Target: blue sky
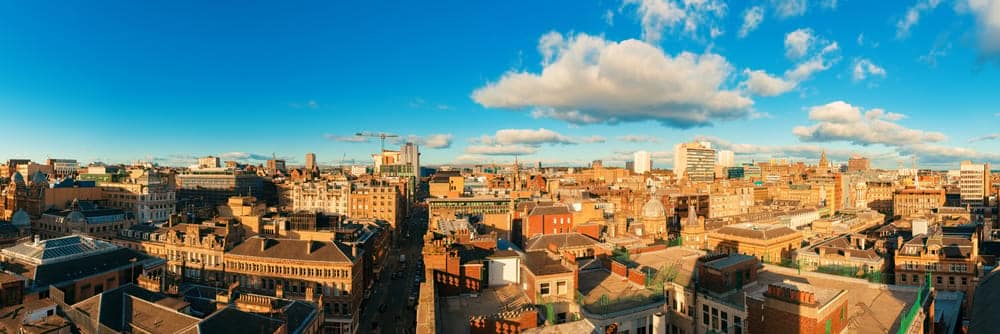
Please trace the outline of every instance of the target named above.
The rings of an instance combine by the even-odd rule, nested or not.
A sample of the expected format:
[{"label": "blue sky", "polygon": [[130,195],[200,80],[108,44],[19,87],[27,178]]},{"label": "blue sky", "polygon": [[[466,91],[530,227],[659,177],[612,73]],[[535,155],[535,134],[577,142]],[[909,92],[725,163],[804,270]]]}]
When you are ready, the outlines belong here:
[{"label": "blue sky", "polygon": [[364,160],[379,144],[351,137],[357,131],[386,131],[421,143],[425,164],[510,161],[515,153],[523,161],[582,165],[595,158],[618,165],[636,150],[651,150],[656,166],[670,167],[673,144],[698,138],[736,152],[738,161],[780,158],[815,160],[822,148],[840,162],[855,152],[872,157],[879,166],[892,167],[916,153],[922,166],[953,169],[963,159],[1000,163],[1000,0],[915,1],[773,1],[753,2],[632,0],[626,1],[514,1],[498,4],[467,1],[419,2],[306,2],[257,4],[240,2],[130,1],[0,2],[0,115],[2,119],[0,157],[71,157],[85,162],[151,160],[164,164],[187,165],[196,156],[214,154],[255,163],[274,154],[300,164],[306,152],[317,152],[321,163],[339,163],[342,158]]}]

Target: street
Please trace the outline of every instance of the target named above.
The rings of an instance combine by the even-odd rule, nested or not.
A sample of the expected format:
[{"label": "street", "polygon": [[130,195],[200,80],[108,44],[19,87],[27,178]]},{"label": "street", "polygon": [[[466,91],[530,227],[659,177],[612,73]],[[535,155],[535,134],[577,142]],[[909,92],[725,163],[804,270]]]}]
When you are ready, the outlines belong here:
[{"label": "street", "polygon": [[[374,285],[371,297],[365,303],[366,307],[361,315],[361,327],[358,333],[376,333],[392,334],[413,333],[415,328],[416,308],[408,305],[408,299],[417,289],[414,279],[418,271],[417,266],[421,259],[423,236],[426,229],[426,212],[421,210],[417,210],[401,226],[399,242],[399,248],[390,251],[379,281]],[[393,274],[402,267],[402,277],[393,279]],[[406,259],[405,265],[399,262],[399,254],[405,255]],[[373,323],[377,323],[378,331],[373,331]],[[380,311],[380,307],[384,303],[386,307],[385,311]],[[409,239],[405,237],[408,231],[410,235]]]}]

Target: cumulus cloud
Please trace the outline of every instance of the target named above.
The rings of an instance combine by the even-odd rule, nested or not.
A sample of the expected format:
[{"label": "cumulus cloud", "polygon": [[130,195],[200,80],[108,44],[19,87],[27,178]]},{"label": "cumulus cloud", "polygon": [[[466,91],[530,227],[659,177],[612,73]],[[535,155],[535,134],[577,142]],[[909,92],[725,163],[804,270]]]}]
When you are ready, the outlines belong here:
[{"label": "cumulus cloud", "polygon": [[941,0],[918,0],[916,4],[909,8],[902,18],[899,19],[896,24],[896,37],[901,39],[908,37],[910,33],[910,29],[918,23],[922,15],[936,8],[940,4]]},{"label": "cumulus cloud", "polygon": [[872,109],[863,114],[861,108],[854,106],[842,101],[836,101],[824,105],[812,107],[809,114],[809,119],[818,122],[810,126],[798,126],[793,129],[793,134],[801,140],[809,142],[829,142],[842,141],[864,146],[878,144],[897,146],[921,144],[942,141],[946,139],[945,135],[939,132],[933,132],[907,128],[894,122],[904,118],[902,114],[888,113],[880,109]]},{"label": "cumulus cloud", "polygon": [[778,16],[784,18],[796,16],[800,16],[804,15],[807,9],[807,5],[806,0],[772,0],[771,3],[773,5]]},{"label": "cumulus cloud", "polygon": [[648,43],[658,43],[666,30],[674,31],[679,29],[683,32],[695,38],[699,37],[698,32],[704,27],[708,27],[710,37],[715,38],[722,33],[716,21],[726,16],[727,8],[725,2],[717,0],[686,0],[682,1],[670,0],[625,0],[625,6],[634,6],[642,24],[642,38]]},{"label": "cumulus cloud", "polygon": [[272,157],[267,155],[259,154],[244,152],[240,152],[228,152],[220,154],[220,158],[223,160],[233,160],[246,161],[250,160],[259,161],[265,161],[271,159]]},{"label": "cumulus cloud", "polygon": [[708,28],[710,34],[713,38],[721,34],[722,30],[717,22],[725,16],[727,9],[725,2],[717,0],[624,0],[624,6],[635,6],[638,15],[642,26],[644,40],[650,43],[658,43],[666,30],[674,31],[679,30],[697,39],[700,30],[704,27]]},{"label": "cumulus cloud", "polygon": [[929,144],[916,144],[904,146],[899,148],[900,155],[916,155],[921,163],[938,164],[944,164],[954,166],[961,160],[971,160],[981,162],[989,162],[991,163],[1000,162],[1000,153],[981,152],[968,148]]},{"label": "cumulus cloud", "polygon": [[985,59],[991,59],[996,61],[1000,65],[1000,0],[967,0],[967,8],[972,12],[976,19],[978,41],[980,45],[980,56]]},{"label": "cumulus cloud", "polygon": [[969,139],[970,143],[974,142],[990,140],[1000,140],[1000,133],[992,133],[994,134],[990,134]]},{"label": "cumulus cloud", "polygon": [[497,130],[492,136],[488,135],[484,135],[471,140],[472,143],[486,145],[525,145],[535,147],[545,144],[560,145],[574,145],[584,143],[603,143],[607,139],[599,135],[580,137],[575,137],[567,136],[551,130],[543,128],[537,129],[505,129]]},{"label": "cumulus cloud", "polygon": [[419,136],[411,135],[407,137],[407,141],[415,143],[421,146],[421,148],[436,149],[441,149],[450,148],[452,141],[453,136],[450,134],[433,134],[425,136]]},{"label": "cumulus cloud", "polygon": [[774,96],[783,94],[796,88],[800,83],[809,79],[814,74],[828,69],[840,60],[837,52],[839,48],[837,42],[829,42],[814,35],[810,29],[799,29],[786,35],[785,43],[786,49],[786,55],[790,58],[801,58],[810,53],[814,44],[824,45],[820,50],[812,52],[811,56],[801,61],[784,73],[783,77],[778,77],[761,70],[745,69],[743,73],[746,79],[738,85],[746,91],[759,96]]},{"label": "cumulus cloud", "polygon": [[786,34],[784,42],[787,57],[791,59],[797,59],[805,56],[816,40],[816,38],[812,30],[808,28],[801,28]]},{"label": "cumulus cloud", "polygon": [[694,140],[711,142],[714,148],[733,151],[737,155],[743,156],[747,158],[765,159],[772,158],[807,158],[811,159],[818,158],[824,150],[831,159],[846,160],[851,156],[859,153],[858,151],[845,149],[825,148],[818,145],[801,144],[791,145],[761,145],[745,143],[734,143],[724,139],[712,136],[697,136]]},{"label": "cumulus cloud", "polygon": [[759,6],[753,6],[744,11],[743,16],[743,22],[738,34],[738,37],[742,38],[747,36],[751,32],[757,28],[762,22],[764,17],[764,11],[763,7]]},{"label": "cumulus cloud", "polygon": [[594,136],[584,137],[579,139],[580,142],[585,143],[604,143],[608,140],[605,137],[597,135],[592,135]]},{"label": "cumulus cloud", "polygon": [[497,81],[475,90],[471,96],[476,102],[487,108],[533,109],[532,116],[559,119],[574,124],[613,123],[651,120],[658,121],[667,126],[682,128],[711,125],[715,122],[748,117],[753,101],[736,90],[727,89],[724,85],[734,69],[724,57],[709,52],[701,55],[685,52],[672,56],[654,46],[638,40],[608,41],[602,37],[583,34],[565,37],[558,33],[545,35],[539,45],[545,59],[541,73],[508,72]]},{"label": "cumulus cloud", "polygon": [[659,139],[653,136],[639,135],[627,135],[623,136],[619,136],[617,139],[620,141],[632,143],[659,143],[660,141]]},{"label": "cumulus cloud", "polygon": [[608,26],[613,26],[614,24],[614,13],[615,12],[610,9],[608,9],[603,16],[603,18]]},{"label": "cumulus cloud", "polygon": [[814,74],[818,72],[827,70],[841,59],[835,54],[839,49],[837,42],[832,42],[828,44],[812,57],[805,61],[796,65],[793,69],[786,71],[785,76],[789,79],[798,82],[806,80]]},{"label": "cumulus cloud", "polygon": [[792,81],[777,77],[771,75],[762,70],[754,70],[746,69],[743,73],[748,77],[741,85],[747,90],[752,93],[761,96],[776,96],[789,91],[795,88],[797,83]]},{"label": "cumulus cloud", "polygon": [[466,154],[477,155],[487,155],[491,156],[500,155],[529,155],[537,152],[539,148],[522,145],[471,145],[466,147],[464,151]]},{"label": "cumulus cloud", "polygon": [[335,141],[339,142],[352,143],[365,143],[369,142],[369,138],[367,137],[352,135],[348,136],[344,136],[332,134],[324,134],[324,138]]},{"label": "cumulus cloud", "polygon": [[885,69],[875,64],[868,59],[863,58],[859,58],[854,60],[854,65],[852,73],[852,79],[855,81],[860,81],[872,76],[885,77],[886,73]]}]

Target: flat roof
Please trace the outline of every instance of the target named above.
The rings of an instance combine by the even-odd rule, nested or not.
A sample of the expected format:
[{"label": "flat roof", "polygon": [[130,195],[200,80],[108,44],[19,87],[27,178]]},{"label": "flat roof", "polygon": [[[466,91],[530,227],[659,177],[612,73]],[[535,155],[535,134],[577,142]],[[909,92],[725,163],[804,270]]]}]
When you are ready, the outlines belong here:
[{"label": "flat roof", "polygon": [[463,295],[446,297],[441,300],[441,306],[436,310],[440,313],[439,318],[444,322],[441,327],[446,334],[465,334],[470,332],[469,321],[472,316],[488,316],[503,312],[519,310],[524,307],[531,307],[531,302],[518,285],[504,285],[506,286],[485,289],[477,295]]},{"label": "flat roof", "polygon": [[[747,290],[766,288],[768,284],[786,281],[805,283],[819,289],[832,289],[845,291],[848,305],[848,331],[852,333],[885,333],[898,331],[901,317],[916,301],[917,287],[886,285],[871,283],[861,279],[856,279],[818,273],[805,272],[801,275],[797,274],[797,270],[773,265],[765,265],[758,273],[758,285],[747,286]],[[816,300],[821,300],[818,294]]]}]

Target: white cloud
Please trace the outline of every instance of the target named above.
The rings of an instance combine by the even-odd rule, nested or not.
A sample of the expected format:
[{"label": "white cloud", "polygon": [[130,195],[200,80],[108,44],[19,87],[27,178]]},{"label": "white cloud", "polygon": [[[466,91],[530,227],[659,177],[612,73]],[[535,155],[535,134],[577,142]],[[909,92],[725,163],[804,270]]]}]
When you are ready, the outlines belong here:
[{"label": "white cloud", "polygon": [[[653,45],[637,40],[627,40],[620,42],[607,41],[603,37],[580,34],[562,39],[561,43],[546,44],[547,50],[551,50],[550,62],[544,63],[541,73],[507,72],[497,81],[475,90],[471,95],[474,100],[485,107],[514,109],[533,108],[532,116],[560,119],[575,124],[608,123],[653,120],[672,127],[685,128],[710,125],[714,122],[748,117],[753,101],[736,90],[727,89],[724,85],[734,69],[724,57],[710,53],[698,55],[686,51],[672,57]],[[550,36],[546,41],[559,39]]]},{"label": "white cloud", "polygon": [[946,139],[945,135],[939,132],[933,132],[907,128],[894,122],[903,118],[903,114],[888,113],[880,109],[869,110],[863,117],[860,108],[841,101],[836,101],[825,105],[812,107],[809,114],[809,119],[818,122],[810,126],[798,126],[793,129],[793,134],[803,141],[816,142],[829,142],[842,141],[864,146],[875,144],[894,146],[914,145],[942,141]]},{"label": "white cloud", "polygon": [[813,49],[812,44],[824,45],[822,49],[813,53],[811,57],[806,58],[784,73],[783,78],[772,75],[762,70],[745,69],[743,73],[747,78],[739,86],[749,92],[759,96],[775,96],[785,93],[794,89],[802,82],[809,79],[813,74],[829,69],[840,59],[837,53],[839,49],[837,42],[830,42],[814,36],[810,29],[799,29],[786,35],[785,44],[789,58],[801,58],[809,54],[809,50]]},{"label": "white cloud", "polygon": [[332,140],[340,142],[351,143],[365,143],[369,142],[369,138],[361,136],[343,136],[331,134],[325,134],[324,137],[329,140]]},{"label": "white cloud", "polygon": [[797,59],[805,56],[812,46],[816,39],[812,30],[808,28],[801,28],[786,34],[784,42],[787,57],[791,59]]},{"label": "white cloud", "polygon": [[782,94],[795,88],[797,83],[792,81],[772,76],[762,70],[753,70],[747,69],[743,71],[747,78],[741,85],[748,91],[759,96],[774,96]]},{"label": "white cloud", "polygon": [[227,152],[219,155],[222,160],[232,160],[247,161],[251,160],[256,161],[265,161],[271,159],[272,157],[267,155],[243,152]]},{"label": "white cloud", "polygon": [[977,34],[980,46],[980,57],[993,59],[1000,63],[1000,0],[967,0],[967,8],[976,16]]},{"label": "white cloud", "polygon": [[479,155],[529,155],[537,152],[539,148],[521,145],[471,145],[466,147],[464,151],[466,154]]},{"label": "white cloud", "polygon": [[775,9],[779,17],[785,18],[795,16],[799,16],[804,15],[807,9],[807,5],[806,0],[772,0],[771,2]]},{"label": "white cloud", "polygon": [[663,33],[667,30],[675,30],[679,28],[685,33],[697,39],[699,30],[703,27],[709,26],[709,33],[713,38],[722,32],[714,22],[724,17],[727,10],[726,4],[718,0],[624,0],[626,6],[635,5],[643,29],[643,40],[650,43],[657,43],[662,39]]},{"label": "white cloud", "polygon": [[616,137],[620,141],[632,143],[659,143],[660,141],[659,139],[653,136],[639,135],[627,135],[623,136]]},{"label": "white cloud", "polygon": [[[936,8],[940,4],[941,0],[918,0],[916,4],[908,9],[904,16],[897,21],[896,25],[897,29],[896,33],[896,37],[901,39],[908,37],[910,33],[910,29],[918,23],[922,15]],[[977,0],[969,0],[973,2]]]},{"label": "white cloud", "polygon": [[846,160],[851,156],[858,153],[856,150],[838,149],[827,149],[818,145],[799,144],[795,145],[761,145],[745,143],[733,143],[727,140],[721,138],[710,136],[697,136],[694,140],[711,142],[717,149],[731,150],[736,154],[744,157],[761,159],[776,158],[788,158],[792,157],[807,158],[818,158],[825,149],[829,158]]},{"label": "white cloud", "polygon": [[798,64],[792,69],[785,72],[785,77],[791,80],[798,82],[804,81],[811,77],[814,73],[827,70],[834,64],[840,60],[839,56],[834,55],[839,49],[837,42],[832,42],[824,47],[823,49],[808,60]]},{"label": "white cloud", "polygon": [[615,12],[610,9],[608,9],[603,16],[603,18],[605,22],[608,26],[613,26],[614,24],[614,13]]},{"label": "white cloud", "polygon": [[579,139],[580,142],[585,143],[589,143],[593,144],[598,143],[604,143],[608,140],[605,137],[597,135],[592,135],[594,136],[584,137]]},{"label": "white cloud", "polygon": [[952,43],[948,42],[942,42],[940,43],[936,43],[928,53],[919,57],[918,56],[918,61],[922,62],[933,68],[937,66],[939,58],[947,56],[950,51],[952,47]]},{"label": "white cloud", "polygon": [[864,34],[862,33],[860,33],[857,38],[857,43],[859,46],[863,46],[864,44]]},{"label": "white cloud", "polygon": [[871,76],[886,77],[886,71],[881,67],[875,64],[868,59],[862,58],[856,58],[854,64],[852,75],[852,80],[857,81],[863,80]]},{"label": "white cloud", "polygon": [[838,0],[824,0],[822,1],[821,2],[821,6],[828,9],[836,9],[838,5]]},{"label": "white cloud", "polygon": [[743,14],[743,23],[737,36],[741,38],[745,37],[759,26],[763,20],[764,16],[764,11],[763,7],[759,6],[754,6],[747,9]]},{"label": "white cloud", "polygon": [[421,137],[412,135],[407,138],[408,141],[415,143],[421,146],[421,148],[434,149],[441,149],[450,148],[452,143],[453,135],[449,134],[433,134]]},{"label": "white cloud", "polygon": [[974,142],[990,140],[996,140],[1000,139],[1000,133],[994,133],[992,134],[976,137],[969,139],[970,143]]},{"label": "white cloud", "polygon": [[523,144],[535,146],[543,144],[576,144],[575,140],[551,130],[540,128],[536,130],[530,129],[503,129],[496,131],[495,135],[492,139],[492,142],[503,145],[518,144]]},{"label": "white cloud", "polygon": [[980,152],[969,148],[957,147],[929,144],[917,144],[904,146],[899,148],[900,155],[916,155],[919,159],[920,163],[941,164],[956,166],[959,161],[964,160],[971,160],[981,162],[1000,162],[1000,153]]}]

